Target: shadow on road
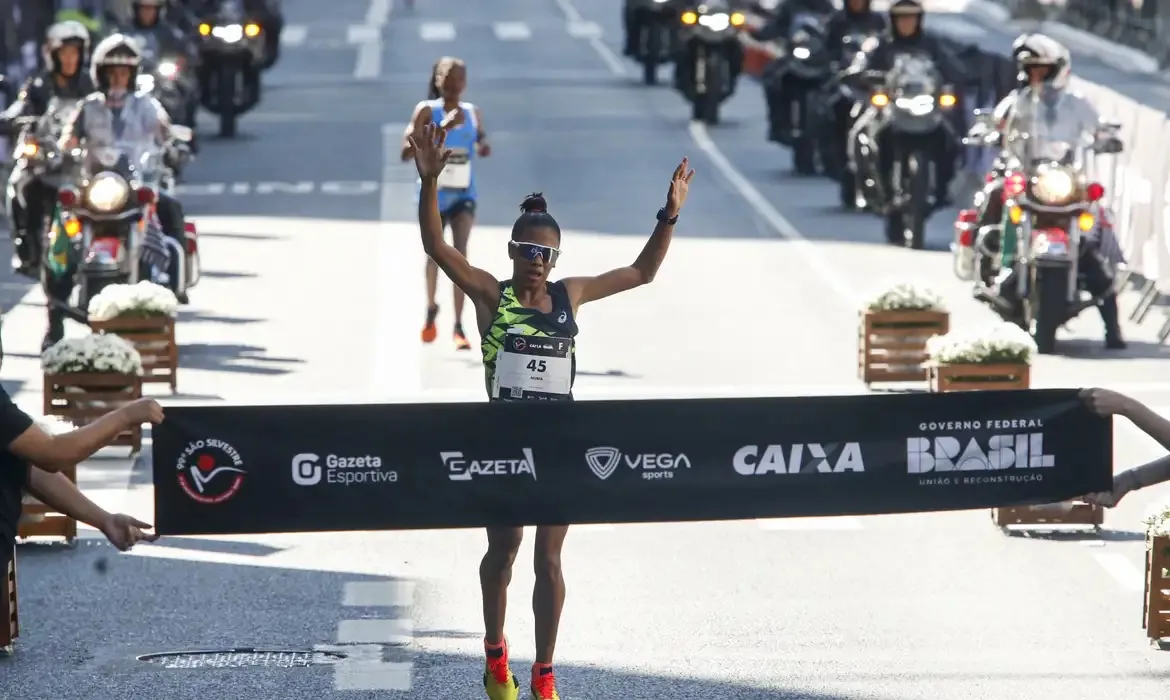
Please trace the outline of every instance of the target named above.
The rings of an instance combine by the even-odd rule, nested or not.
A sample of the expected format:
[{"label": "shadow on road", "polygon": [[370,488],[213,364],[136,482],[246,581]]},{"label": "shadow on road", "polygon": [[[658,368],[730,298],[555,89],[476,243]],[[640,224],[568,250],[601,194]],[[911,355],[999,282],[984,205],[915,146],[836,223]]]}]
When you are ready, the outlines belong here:
[{"label": "shadow on road", "polygon": [[272,376],[288,374],[293,370],[288,365],[305,363],[302,359],[268,356],[266,348],[257,346],[229,344],[193,343],[195,344],[180,344],[181,366],[186,369],[196,369]]}]

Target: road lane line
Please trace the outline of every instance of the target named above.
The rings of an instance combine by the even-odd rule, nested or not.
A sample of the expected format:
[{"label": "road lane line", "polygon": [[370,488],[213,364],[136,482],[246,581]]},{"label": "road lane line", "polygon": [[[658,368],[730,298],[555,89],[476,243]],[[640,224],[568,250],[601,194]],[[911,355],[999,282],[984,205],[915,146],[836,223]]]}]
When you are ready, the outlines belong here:
[{"label": "road lane line", "polygon": [[[615,76],[623,77],[628,74],[624,63],[620,57],[602,41],[599,35],[595,35],[588,38],[589,44]],[[585,23],[582,16],[570,0],[554,0],[564,14],[572,32],[572,25],[581,25]]]},{"label": "road lane line", "polygon": [[371,0],[366,14],[365,21],[366,25],[381,27],[386,25],[393,6],[393,0]]},{"label": "road lane line", "polygon": [[422,393],[422,346],[416,337],[412,338],[402,332],[402,309],[423,309],[425,302],[420,275],[403,274],[400,268],[402,255],[414,253],[420,272],[425,260],[417,237],[411,242],[397,240],[392,233],[396,207],[402,203],[405,187],[398,174],[403,167],[410,168],[410,164],[401,164],[400,153],[405,123],[382,124],[383,158],[381,178],[380,217],[382,228],[379,239],[377,264],[379,272],[375,325],[370,388],[382,400],[403,395],[417,395]]},{"label": "road lane line", "polygon": [[1117,553],[1094,553],[1093,557],[1117,582],[1124,589],[1131,592],[1144,592],[1144,573],[1124,555]]},{"label": "road lane line", "polygon": [[334,674],[334,689],[339,690],[390,690],[407,691],[411,690],[412,673],[413,662],[384,662],[384,651],[382,645],[314,645],[314,651],[341,654],[346,657],[333,664]]},{"label": "road lane line", "polygon": [[281,30],[280,41],[282,46],[289,47],[301,46],[306,42],[308,35],[308,27],[303,25],[287,25]]},{"label": "road lane line", "polygon": [[691,122],[689,130],[693,141],[707,156],[709,160],[748,205],[778,233],[793,244],[793,248],[818,275],[852,311],[862,299],[842,272],[833,266],[823,254],[785,217],[734,167],[710,137],[705,125],[700,122]]},{"label": "road lane line", "polygon": [[423,41],[434,42],[440,42],[453,41],[456,37],[456,33],[455,26],[449,22],[424,22],[419,27],[419,36]]},{"label": "road lane line", "polygon": [[498,22],[493,25],[493,28],[496,38],[502,41],[523,41],[531,39],[532,33],[527,24],[523,22]]},{"label": "road lane line", "polygon": [[389,581],[357,581],[347,582],[344,586],[342,605],[348,607],[409,607],[413,604],[414,590],[414,582],[401,580]]},{"label": "road lane line", "polygon": [[337,632],[337,640],[339,644],[377,644],[397,646],[409,645],[413,637],[413,621],[408,618],[384,619],[369,618],[367,619],[358,619],[340,620]]}]

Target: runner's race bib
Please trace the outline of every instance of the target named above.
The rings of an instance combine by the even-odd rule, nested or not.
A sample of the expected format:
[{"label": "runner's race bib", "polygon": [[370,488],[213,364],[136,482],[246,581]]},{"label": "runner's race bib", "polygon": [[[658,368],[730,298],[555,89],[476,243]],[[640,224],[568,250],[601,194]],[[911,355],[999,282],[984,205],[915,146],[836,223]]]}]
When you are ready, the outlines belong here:
[{"label": "runner's race bib", "polygon": [[510,333],[505,338],[504,346],[497,357],[493,397],[519,399],[570,395],[572,386],[572,355],[573,339],[567,338],[533,337]]},{"label": "runner's race bib", "polygon": [[464,149],[453,149],[444,168],[440,173],[437,181],[440,189],[448,189],[465,190],[469,188],[471,183],[471,166],[469,150]]}]

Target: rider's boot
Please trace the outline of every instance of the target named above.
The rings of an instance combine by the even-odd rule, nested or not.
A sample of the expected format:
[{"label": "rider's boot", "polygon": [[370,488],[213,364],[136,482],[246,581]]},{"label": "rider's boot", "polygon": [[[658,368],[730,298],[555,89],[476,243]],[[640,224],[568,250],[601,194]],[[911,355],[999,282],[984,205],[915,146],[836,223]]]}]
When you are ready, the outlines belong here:
[{"label": "rider's boot", "polygon": [[64,313],[57,309],[51,307],[47,310],[48,322],[48,327],[42,343],[42,352],[58,342],[64,337]]},{"label": "rider's boot", "polygon": [[1105,349],[1110,350],[1121,350],[1126,349],[1127,345],[1122,336],[1120,326],[1118,305],[1115,295],[1110,294],[1099,303],[1099,310],[1105,326]]}]

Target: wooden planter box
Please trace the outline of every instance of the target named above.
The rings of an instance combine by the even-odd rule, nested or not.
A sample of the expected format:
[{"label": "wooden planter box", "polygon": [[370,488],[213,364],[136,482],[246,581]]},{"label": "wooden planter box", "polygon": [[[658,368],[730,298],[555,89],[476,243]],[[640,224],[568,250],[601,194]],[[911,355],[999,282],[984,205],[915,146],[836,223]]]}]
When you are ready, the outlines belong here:
[{"label": "wooden planter box", "polygon": [[94,332],[118,335],[132,344],[141,356],[144,373],[142,379],[143,383],[168,383],[173,392],[177,390],[178,348],[175,339],[175,318],[166,316],[145,318],[115,318],[108,321],[91,321],[89,325]]},{"label": "wooden planter box", "polygon": [[994,523],[999,527],[1019,526],[1034,530],[1042,530],[1047,526],[1083,526],[1087,528],[1099,528],[1104,522],[1104,508],[1085,502],[1075,501],[1067,504],[1052,504],[1036,506],[1023,506],[992,509],[991,513]]},{"label": "wooden planter box", "polygon": [[858,377],[867,385],[876,382],[896,382],[923,381],[927,379],[925,345],[930,336],[946,334],[949,330],[949,314],[945,312],[925,311],[864,311],[859,314],[858,335]]},{"label": "wooden planter box", "polygon": [[1145,572],[1145,592],[1143,604],[1143,626],[1151,640],[1161,640],[1170,638],[1170,535],[1148,538]]},{"label": "wooden planter box", "polygon": [[[22,539],[34,537],[44,537],[63,538],[70,546],[77,540],[78,526],[77,520],[56,512],[30,495],[26,493],[23,500],[21,517],[19,521],[17,537]],[[76,464],[60,472],[76,484]]]},{"label": "wooden planter box", "polygon": [[19,621],[18,617],[15,560],[15,551],[12,551],[11,558],[5,576],[6,583],[4,595],[0,600],[0,652],[12,654],[14,642],[19,635]]},{"label": "wooden planter box", "polygon": [[[128,402],[142,397],[142,380],[140,376],[109,373],[76,373],[57,375],[44,375],[43,400],[43,413],[47,416],[59,416],[79,427],[85,425]],[[111,442],[110,446],[129,446],[133,455],[140,451],[142,442],[142,426],[134,426],[131,430],[124,432]]]},{"label": "wooden planter box", "polygon": [[929,384],[929,391],[936,393],[959,391],[997,390],[1027,390],[1030,386],[1030,366],[1025,364],[941,364],[932,362],[927,364],[927,377]]}]

